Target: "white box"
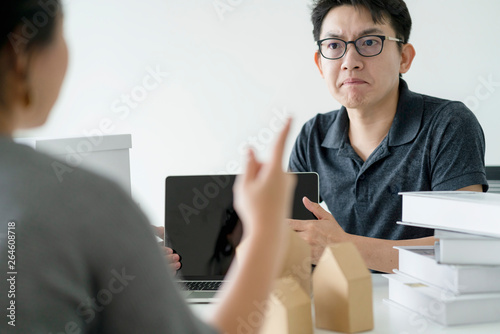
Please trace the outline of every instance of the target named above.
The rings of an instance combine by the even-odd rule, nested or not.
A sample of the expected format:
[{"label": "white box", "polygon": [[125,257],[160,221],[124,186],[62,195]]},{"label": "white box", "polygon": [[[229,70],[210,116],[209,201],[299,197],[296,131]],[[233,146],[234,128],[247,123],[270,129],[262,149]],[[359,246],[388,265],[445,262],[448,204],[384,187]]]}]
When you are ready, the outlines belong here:
[{"label": "white box", "polygon": [[119,135],[114,135],[87,137],[61,138],[55,139],[35,139],[35,149],[41,152],[51,155],[65,163],[68,167],[72,168],[76,167],[85,168],[110,179],[118,183],[125,190],[127,194],[131,195],[130,163],[129,150],[132,146],[131,138],[131,134],[123,134]]}]

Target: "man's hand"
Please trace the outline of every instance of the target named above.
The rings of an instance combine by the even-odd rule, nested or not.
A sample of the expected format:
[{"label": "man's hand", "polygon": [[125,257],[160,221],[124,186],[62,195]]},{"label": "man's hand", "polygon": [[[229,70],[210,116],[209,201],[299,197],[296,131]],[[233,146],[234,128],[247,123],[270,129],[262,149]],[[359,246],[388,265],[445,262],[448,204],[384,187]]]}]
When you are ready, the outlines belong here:
[{"label": "man's hand", "polygon": [[[180,257],[179,254],[175,253],[174,252],[171,248],[167,247],[164,246],[163,242],[160,242],[160,247],[168,263],[174,272],[175,272],[180,269],[182,265],[180,261]],[[153,226],[155,235],[164,240],[164,227],[162,226]]]},{"label": "man's hand", "polygon": [[311,246],[312,256],[312,263],[316,265],[324,250],[324,248],[330,244],[347,241],[349,235],[343,230],[333,216],[322,208],[319,204],[311,201],[306,197],[304,197],[303,202],[306,208],[316,216],[318,220],[288,220],[290,227],[294,230]]}]

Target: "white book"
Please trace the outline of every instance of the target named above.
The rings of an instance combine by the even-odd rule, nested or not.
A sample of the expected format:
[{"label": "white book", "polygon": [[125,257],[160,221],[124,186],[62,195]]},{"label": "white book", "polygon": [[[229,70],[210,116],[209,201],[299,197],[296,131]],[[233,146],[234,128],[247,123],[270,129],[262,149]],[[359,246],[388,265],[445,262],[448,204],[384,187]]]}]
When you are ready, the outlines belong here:
[{"label": "white book", "polygon": [[434,235],[439,240],[436,244],[436,260],[441,263],[447,264],[494,265],[500,265],[500,238],[468,233],[459,232],[447,230],[435,230]]},{"label": "white book", "polygon": [[446,264],[479,265],[489,265],[496,266],[500,265],[500,240],[460,239],[440,239],[436,244],[436,260],[440,263]]},{"label": "white book", "polygon": [[401,272],[417,279],[425,283],[451,292],[455,294],[481,293],[500,292],[500,266],[460,265],[450,265],[437,263],[435,257],[434,246],[402,246],[400,247],[395,247],[399,252],[399,271],[394,271],[398,273]]},{"label": "white book", "polygon": [[438,239],[456,239],[465,240],[463,239],[471,240],[469,239],[478,240],[496,240],[500,241],[500,238],[493,237],[470,233],[458,232],[450,230],[435,229],[434,233],[434,237]]},{"label": "white book", "polygon": [[402,205],[402,224],[437,229],[453,230],[453,231],[500,237],[500,194],[458,191],[441,192],[433,191],[428,192],[407,192],[399,193],[403,196]]},{"label": "white book", "polygon": [[390,300],[433,321],[445,326],[452,325],[460,325],[500,321],[500,293],[454,295],[447,291],[427,285],[416,279],[402,274],[384,274],[383,276],[389,279],[389,300]]}]

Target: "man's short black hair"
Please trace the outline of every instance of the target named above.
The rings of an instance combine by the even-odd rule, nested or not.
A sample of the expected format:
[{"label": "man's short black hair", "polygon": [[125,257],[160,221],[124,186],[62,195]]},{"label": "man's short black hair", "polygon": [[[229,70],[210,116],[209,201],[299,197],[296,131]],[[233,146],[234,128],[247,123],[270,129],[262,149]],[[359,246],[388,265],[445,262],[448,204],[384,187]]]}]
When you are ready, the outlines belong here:
[{"label": "man's short black hair", "polygon": [[349,5],[358,8],[366,8],[371,14],[374,24],[387,22],[395,31],[396,35],[395,37],[400,39],[407,43],[409,40],[411,30],[412,22],[408,8],[403,0],[317,0],[313,2],[311,18],[313,25],[313,33],[315,41],[319,41],[323,21],[325,17],[331,9],[344,5]]}]

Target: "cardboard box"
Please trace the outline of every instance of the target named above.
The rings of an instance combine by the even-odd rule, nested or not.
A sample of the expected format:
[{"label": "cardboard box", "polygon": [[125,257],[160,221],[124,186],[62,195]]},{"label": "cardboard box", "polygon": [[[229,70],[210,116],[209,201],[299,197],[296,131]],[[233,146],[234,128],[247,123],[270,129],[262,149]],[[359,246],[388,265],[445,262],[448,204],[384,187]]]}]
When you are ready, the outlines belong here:
[{"label": "cardboard box", "polygon": [[[288,229],[288,242],[285,257],[280,271],[277,278],[291,277],[296,280],[307,295],[311,297],[312,286],[311,288],[312,281],[311,278],[312,277],[311,252],[310,246],[292,229]],[[235,260],[237,261],[239,257],[247,251],[247,244],[245,240],[242,240],[236,249],[236,255]]]},{"label": "cardboard box", "polygon": [[85,168],[110,179],[116,182],[130,195],[131,191],[130,164],[129,150],[132,146],[130,134],[117,135],[50,139],[36,139],[34,145],[36,150],[51,155],[60,160],[63,164],[58,164],[54,163],[53,167],[58,178],[62,182],[67,175],[74,167]]},{"label": "cardboard box", "polygon": [[340,243],[326,247],[313,273],[313,290],[315,310],[315,327],[339,332],[352,333],[371,330],[374,326],[373,318],[372,291],[371,275],[355,245],[351,243]]},{"label": "cardboard box", "polygon": [[288,245],[285,258],[281,272],[280,277],[285,277],[289,276],[294,278],[310,298],[312,289],[311,284],[312,270],[311,247],[294,230],[290,228],[289,231]]},{"label": "cardboard box", "polygon": [[274,288],[267,303],[267,307],[263,308],[267,311],[265,317],[263,326],[260,332],[262,334],[313,334],[313,327],[311,305],[311,301],[309,296],[295,279],[291,277],[285,277],[276,280]]}]

